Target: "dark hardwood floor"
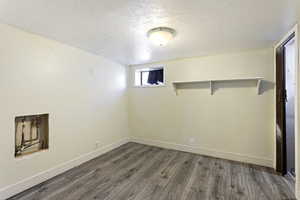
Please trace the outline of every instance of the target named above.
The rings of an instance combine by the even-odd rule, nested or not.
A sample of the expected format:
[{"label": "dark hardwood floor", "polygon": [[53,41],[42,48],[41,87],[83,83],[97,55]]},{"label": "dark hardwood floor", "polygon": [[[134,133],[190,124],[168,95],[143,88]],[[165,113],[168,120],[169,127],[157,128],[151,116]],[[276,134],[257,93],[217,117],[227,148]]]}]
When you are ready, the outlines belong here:
[{"label": "dark hardwood floor", "polygon": [[293,184],[283,177],[275,174],[272,170],[262,167],[209,157],[188,153],[154,147],[133,143],[128,143],[112,151],[81,165],[11,198],[11,200],[86,200],[94,199],[105,200],[204,200],[213,200],[217,199],[228,200],[260,200],[267,199],[271,200],[288,199],[295,199],[294,194]]}]

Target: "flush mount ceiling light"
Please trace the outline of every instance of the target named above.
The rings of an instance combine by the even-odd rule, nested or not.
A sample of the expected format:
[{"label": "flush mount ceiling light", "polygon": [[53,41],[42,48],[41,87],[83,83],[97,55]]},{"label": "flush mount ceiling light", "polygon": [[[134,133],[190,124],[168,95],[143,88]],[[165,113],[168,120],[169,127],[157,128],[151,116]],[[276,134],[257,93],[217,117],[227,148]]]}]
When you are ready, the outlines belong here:
[{"label": "flush mount ceiling light", "polygon": [[148,31],[148,34],[147,34],[150,41],[151,41],[155,44],[160,46],[164,46],[171,40],[172,40],[175,36],[176,31],[174,29],[166,27],[156,27],[158,28],[154,28]]}]

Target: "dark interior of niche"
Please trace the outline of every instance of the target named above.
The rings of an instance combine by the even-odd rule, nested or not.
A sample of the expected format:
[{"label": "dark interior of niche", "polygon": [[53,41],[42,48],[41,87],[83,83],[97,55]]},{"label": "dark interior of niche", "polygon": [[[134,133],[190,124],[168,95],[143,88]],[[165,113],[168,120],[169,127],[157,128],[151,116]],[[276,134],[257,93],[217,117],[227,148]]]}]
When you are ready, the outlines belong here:
[{"label": "dark interior of niche", "polygon": [[20,116],[15,117],[15,157],[18,157],[27,155],[40,151],[45,150],[49,148],[49,114],[40,114],[36,115]]}]

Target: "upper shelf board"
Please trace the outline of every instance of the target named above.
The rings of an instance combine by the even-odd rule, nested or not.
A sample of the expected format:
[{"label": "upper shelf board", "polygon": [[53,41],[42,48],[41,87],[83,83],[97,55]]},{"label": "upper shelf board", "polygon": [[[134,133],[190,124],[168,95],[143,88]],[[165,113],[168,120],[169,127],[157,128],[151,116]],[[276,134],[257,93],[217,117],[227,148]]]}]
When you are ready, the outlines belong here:
[{"label": "upper shelf board", "polygon": [[194,84],[201,83],[209,83],[210,87],[210,94],[213,95],[213,83],[220,82],[243,81],[257,81],[257,94],[259,95],[260,93],[261,83],[264,78],[262,77],[249,77],[247,78],[240,78],[222,79],[217,79],[205,80],[201,80],[183,81],[176,81],[172,82],[172,84],[174,88],[176,95],[178,94],[177,90],[178,90],[177,86],[181,84],[191,84],[196,83]]}]

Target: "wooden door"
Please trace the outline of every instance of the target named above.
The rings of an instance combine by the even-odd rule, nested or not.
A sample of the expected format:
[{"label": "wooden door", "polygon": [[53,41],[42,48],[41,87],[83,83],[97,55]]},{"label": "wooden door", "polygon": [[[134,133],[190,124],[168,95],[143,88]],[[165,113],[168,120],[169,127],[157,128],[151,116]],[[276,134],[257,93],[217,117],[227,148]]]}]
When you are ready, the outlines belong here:
[{"label": "wooden door", "polygon": [[286,136],[286,100],[287,94],[286,90],[285,69],[285,46],[289,41],[295,37],[295,33],[291,34],[276,50],[276,171],[284,175],[287,173],[287,157]]},{"label": "wooden door", "polygon": [[276,49],[276,171],[282,174],[286,174],[286,136],[285,132],[286,130],[285,113],[286,115],[285,108],[285,96],[286,98],[285,76],[284,45],[281,46]]}]

